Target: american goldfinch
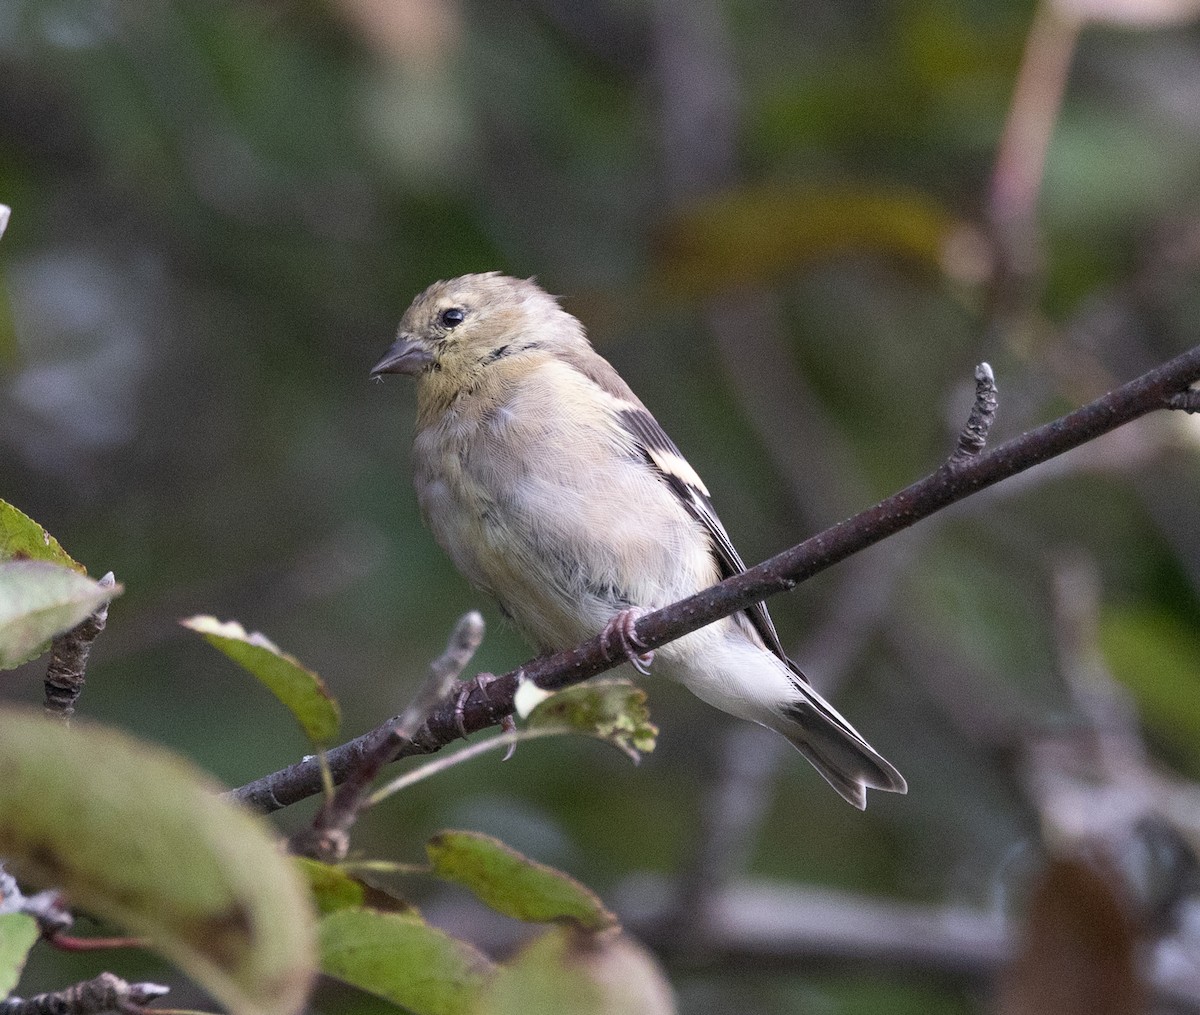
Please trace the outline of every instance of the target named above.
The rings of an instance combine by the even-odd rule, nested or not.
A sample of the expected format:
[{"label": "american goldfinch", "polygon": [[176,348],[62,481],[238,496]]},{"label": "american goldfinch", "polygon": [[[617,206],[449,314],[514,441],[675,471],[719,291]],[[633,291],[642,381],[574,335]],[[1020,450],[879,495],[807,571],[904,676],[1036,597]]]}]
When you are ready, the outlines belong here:
[{"label": "american goldfinch", "polygon": [[[441,546],[472,584],[489,595],[540,652],[563,650],[598,634],[619,639],[632,663],[643,672],[651,653],[639,653],[633,627],[638,615],[689,596],[744,568],[700,479],[662,428],[609,363],[593,350],[579,321],[534,283],[492,272],[437,282],[418,295],[402,318],[396,340],[371,374],[409,374],[417,379],[418,416],[414,448],[414,482],[423,516]],[[769,727],[786,737],[846,800],[864,809],[867,788],[906,793],[905,779],[818,693],[786,655],[763,603],[658,648],[655,669],[684,684],[700,698],[725,712]]]}]

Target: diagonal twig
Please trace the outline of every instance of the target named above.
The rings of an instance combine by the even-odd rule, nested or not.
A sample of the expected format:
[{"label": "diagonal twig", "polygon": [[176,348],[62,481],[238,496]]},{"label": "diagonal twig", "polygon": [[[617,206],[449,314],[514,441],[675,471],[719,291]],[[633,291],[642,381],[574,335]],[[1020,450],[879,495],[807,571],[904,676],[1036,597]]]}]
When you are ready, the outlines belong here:
[{"label": "diagonal twig", "polygon": [[[1168,407],[1169,399],[1200,379],[1199,345],[1069,414],[951,466],[949,459],[934,472],[866,510],[745,571],[684,600],[639,618],[635,629],[638,641],[653,649],[795,585],[949,505],[1088,442],[1150,412]],[[478,681],[468,695],[444,697],[409,741],[396,743],[392,758],[435,751],[461,736],[496,724],[513,711],[513,699],[521,680],[529,680],[549,691],[575,684],[626,661],[618,645],[606,648],[598,636],[570,650],[534,659],[513,671],[484,683]],[[232,791],[232,797],[260,810],[275,810],[321,791],[318,763],[307,759]],[[391,724],[387,724],[327,753],[334,780],[343,782],[381,738],[391,737]]]},{"label": "diagonal twig", "polygon": [[295,833],[288,843],[291,852],[324,860],[344,859],[349,846],[349,830],[366,803],[366,791],[383,766],[393,759],[394,748],[404,746],[416,732],[439,701],[449,696],[482,641],[485,627],[479,611],[470,611],[459,619],[442,654],[431,663],[427,677],[404,712],[388,724],[387,735],[379,738],[371,750],[364,752],[355,768],[350,771],[335,793],[318,812],[311,825]]}]

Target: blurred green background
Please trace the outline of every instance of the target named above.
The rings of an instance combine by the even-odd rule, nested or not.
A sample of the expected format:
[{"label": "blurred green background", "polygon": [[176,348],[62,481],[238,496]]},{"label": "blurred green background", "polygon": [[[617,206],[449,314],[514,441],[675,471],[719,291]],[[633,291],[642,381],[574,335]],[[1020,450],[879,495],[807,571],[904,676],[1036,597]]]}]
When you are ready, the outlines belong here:
[{"label": "blurred green background", "polygon": [[[1200,30],[1190,23],[1088,24],[1073,38],[1064,97],[1034,90],[1053,126],[1043,179],[1035,145],[1013,149],[1042,187],[1015,240],[988,194],[1035,6],[1013,0],[854,1],[280,0],[257,2],[9,0],[0,6],[0,200],[14,209],[0,252],[0,495],[40,521],[96,576],[111,568],[126,587],[96,648],[80,711],[178,749],[233,786],[291,762],[307,750],[289,715],[176,620],[202,611],[258,629],[324,675],[358,733],[403,707],[460,613],[479,606],[490,623],[477,666],[502,673],[529,651],[453,570],[420,523],[408,473],[415,396],[403,381],[367,382],[410,298],[433,279],[492,268],[537,278],[576,315],[703,475],[745,560],[757,562],[933,469],[950,450],[970,404],[973,365],[989,360],[1001,387],[997,441],[1054,416],[1195,343],[1200,242]],[[1064,560],[1095,569],[1106,663],[1134,695],[1155,758],[1188,777],[1200,776],[1200,477],[1195,420],[1162,415],[981,496],[772,602],[778,627],[802,666],[910,782],[907,798],[874,794],[865,816],[847,807],[809,769],[674,687],[648,681],[661,746],[637,768],[599,743],[536,742],[502,765],[489,757],[417,786],[362,822],[353,841],[363,855],[417,860],[425,838],[446,825],[486,831],[581,878],[613,903],[676,887],[698,852],[710,788],[734,758],[758,759],[761,809],[746,819],[726,874],[821,885],[883,897],[1008,912],[1038,851],[1038,815],[1018,775],[1024,739],[1074,723],[1053,589]],[[694,957],[670,964],[683,1011],[979,1011],[980,992],[958,979],[915,970],[899,978],[859,966],[738,968]],[[92,966],[39,957],[21,990],[50,989]],[[4,676],[4,698],[38,701],[42,666]],[[289,829],[312,813],[300,805],[278,818]]]}]

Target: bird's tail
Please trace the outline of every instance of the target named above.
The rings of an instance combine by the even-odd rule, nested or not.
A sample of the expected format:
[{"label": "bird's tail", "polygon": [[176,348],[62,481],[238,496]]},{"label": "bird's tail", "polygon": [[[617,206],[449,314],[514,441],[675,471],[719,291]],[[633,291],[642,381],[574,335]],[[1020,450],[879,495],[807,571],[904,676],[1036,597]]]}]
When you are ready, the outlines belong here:
[{"label": "bird's tail", "polygon": [[787,738],[842,797],[859,809],[866,809],[866,788],[899,793],[907,793],[906,781],[896,768],[874,750],[849,722],[807,684],[797,686],[798,697],[776,709],[764,723]]}]

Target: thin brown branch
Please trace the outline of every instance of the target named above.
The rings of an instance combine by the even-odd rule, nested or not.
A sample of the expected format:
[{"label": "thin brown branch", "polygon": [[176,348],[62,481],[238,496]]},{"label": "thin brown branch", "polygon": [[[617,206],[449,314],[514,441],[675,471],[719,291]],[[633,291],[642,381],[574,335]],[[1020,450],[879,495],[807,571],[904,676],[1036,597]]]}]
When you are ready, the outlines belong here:
[{"label": "thin brown branch", "polygon": [[289,843],[290,852],[328,861],[343,859],[349,848],[349,831],[365,805],[366,791],[384,765],[391,761],[417,731],[440,701],[451,696],[462,672],[466,668],[483,639],[485,627],[481,613],[470,611],[459,619],[442,654],[431,663],[427,677],[404,712],[391,722],[386,736],[381,737],[373,749],[364,753],[356,767],[349,773],[336,792],[318,812],[310,826],[295,833]]},{"label": "thin brown branch", "polygon": [[[58,718],[66,723],[75,712],[74,706],[83,689],[86,675],[86,668],[92,645],[96,638],[105,628],[109,606],[107,602],[74,628],[53,639],[51,657],[44,681],[45,693],[44,710],[47,715]],[[111,570],[99,580],[99,585],[110,588],[116,584]]]},{"label": "thin brown branch", "polygon": [[[1090,441],[1164,405],[1165,400],[1200,380],[1200,345],[1073,412],[951,467],[948,461],[931,474],[873,506],[746,571],[682,601],[642,617],[635,628],[638,640],[653,649],[795,585],[951,504]],[[618,645],[605,646],[598,636],[573,649],[538,658],[505,675],[476,685],[465,698],[455,694],[443,699],[410,741],[394,743],[391,758],[433,752],[462,735],[495,725],[511,713],[518,684],[523,678],[551,691],[577,683],[626,661]],[[273,810],[320,792],[318,763],[307,759],[233,791],[233,797],[259,810]],[[393,729],[389,723],[329,752],[328,759],[335,781],[344,781]]]}]

